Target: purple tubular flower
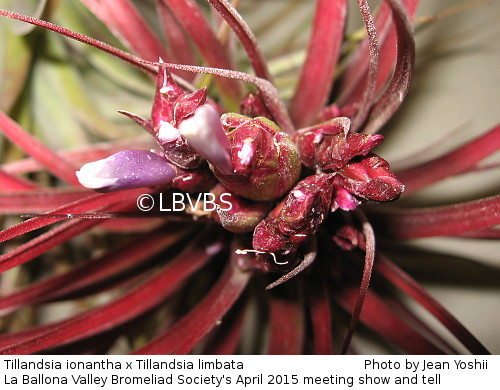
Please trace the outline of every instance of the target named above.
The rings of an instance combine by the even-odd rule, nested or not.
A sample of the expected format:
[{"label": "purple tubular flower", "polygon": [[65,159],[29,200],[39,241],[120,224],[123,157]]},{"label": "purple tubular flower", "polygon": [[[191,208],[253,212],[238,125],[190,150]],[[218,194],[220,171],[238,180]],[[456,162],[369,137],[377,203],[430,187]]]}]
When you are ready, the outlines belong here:
[{"label": "purple tubular flower", "polygon": [[114,154],[104,159],[88,163],[82,166],[80,170],[76,172],[78,179],[83,186],[99,192],[110,192],[134,188],[164,186],[170,184],[176,175],[176,170],[161,156],[151,151],[131,149],[122,151]]}]

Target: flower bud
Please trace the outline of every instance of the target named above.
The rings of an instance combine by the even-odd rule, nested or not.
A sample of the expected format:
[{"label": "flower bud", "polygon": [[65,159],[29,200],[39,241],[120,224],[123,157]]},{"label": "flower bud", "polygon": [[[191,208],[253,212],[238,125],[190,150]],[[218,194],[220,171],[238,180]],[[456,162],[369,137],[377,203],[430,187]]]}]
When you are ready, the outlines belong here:
[{"label": "flower bud", "polygon": [[85,164],[76,174],[78,179],[83,186],[101,192],[109,192],[127,189],[143,187],[152,187],[170,184],[176,175],[175,169],[162,157],[154,152],[143,150],[124,150],[101,160],[96,161]]},{"label": "flower bud", "polygon": [[340,170],[335,179],[335,183],[359,198],[376,201],[391,201],[397,199],[405,188],[390,171],[387,161],[376,155],[370,155],[359,160],[350,163]]},{"label": "flower bud", "polygon": [[164,64],[160,63],[156,83],[156,90],[151,113],[151,119],[153,127],[157,132],[163,122],[173,123],[174,115],[174,109],[175,101],[181,96],[185,94],[180,87],[174,82],[172,76]]},{"label": "flower bud", "polygon": [[269,213],[268,217],[255,228],[253,239],[253,248],[259,251],[274,254],[280,261],[284,258],[289,258],[295,254],[299,246],[315,234],[320,225],[328,215],[331,202],[333,188],[332,186],[335,174],[320,174],[310,176],[299,182],[278,206]]},{"label": "flower bud", "polygon": [[283,235],[279,230],[278,224],[276,219],[265,219],[257,225],[254,231],[252,245],[254,249],[259,252],[272,254],[276,258],[283,259],[292,256],[296,253],[296,250],[291,243],[287,236]]},{"label": "flower bud", "polygon": [[159,73],[155,98],[152,111],[152,121],[157,140],[164,150],[167,158],[179,167],[186,169],[191,169],[196,168],[202,163],[202,157],[196,152],[194,147],[182,136],[179,127],[183,122],[195,114],[198,109],[203,106],[206,100],[206,88],[185,95],[174,82],[170,74],[166,70]]},{"label": "flower bud", "polygon": [[263,220],[272,207],[272,202],[252,202],[238,196],[229,192],[226,188],[219,184],[210,191],[215,195],[215,202],[218,206],[215,212],[212,214],[215,220],[221,224],[225,229],[235,233],[243,233],[253,231],[257,224]]},{"label": "flower bud", "polygon": [[198,154],[185,138],[181,136],[179,130],[166,121],[161,126],[157,133],[157,140],[164,151],[167,159],[177,166],[184,169],[193,169],[198,168],[203,161],[202,156]]},{"label": "flower bud", "polygon": [[250,93],[243,99],[240,105],[240,112],[244,115],[251,118],[258,117],[264,117],[272,120],[272,116],[261,97],[257,95]]},{"label": "flower bud", "polygon": [[284,234],[291,236],[298,236],[296,239],[301,242],[306,238],[314,234],[319,226],[328,215],[331,202],[333,189],[332,185],[335,174],[319,174],[309,176],[298,183],[289,193],[285,199],[278,218],[278,224],[280,231]]},{"label": "flower bud", "polygon": [[220,171],[228,174],[232,173],[232,166],[229,152],[230,144],[220,121],[220,116],[212,106],[205,104],[197,109],[193,115],[179,124],[179,131],[182,135],[198,153]]},{"label": "flower bud", "polygon": [[355,209],[362,202],[344,188],[338,186],[334,186],[331,209],[332,213],[333,212],[340,208],[345,211],[351,211]]},{"label": "flower bud", "polygon": [[175,165],[184,169],[193,169],[199,167],[202,162],[202,158],[181,135],[178,129],[178,124],[190,116],[194,114],[198,107],[204,104],[206,99],[206,89],[202,89],[190,94],[185,94],[181,88],[174,82],[172,77],[165,65],[160,62],[158,74],[156,82],[156,90],[151,113],[151,119],[148,120],[134,114],[124,111],[119,112],[125,115],[155,136],[157,141],[164,151],[167,159]]},{"label": "flower bud", "polygon": [[325,172],[331,172],[339,170],[343,167],[353,158],[357,156],[365,156],[376,146],[383,141],[383,136],[377,134],[373,135],[368,135],[349,132],[350,120],[344,117],[339,117],[327,122],[317,125],[312,128],[301,131],[295,136],[295,141],[298,146],[302,161],[304,165],[312,169],[318,168]]},{"label": "flower bud", "polygon": [[189,94],[183,94],[175,101],[173,117],[173,122],[178,126],[182,121],[195,114],[197,110],[201,107],[205,105],[207,92],[206,87]]},{"label": "flower bud", "polygon": [[365,242],[363,234],[357,229],[351,225],[344,225],[337,229],[332,237],[333,241],[341,248],[347,251],[352,250],[357,247],[364,247]]},{"label": "flower bud", "polygon": [[[220,170],[215,166],[214,173],[221,183],[232,192],[245,198],[257,201],[265,201],[277,199],[292,187],[298,178],[301,167],[298,150],[286,133],[280,131],[279,127],[273,122],[264,117],[260,117],[252,119],[243,117],[237,114],[224,114],[221,121],[229,131],[228,136],[230,144],[232,168],[233,172],[229,174]],[[236,124],[235,129],[227,126],[231,124]]]}]

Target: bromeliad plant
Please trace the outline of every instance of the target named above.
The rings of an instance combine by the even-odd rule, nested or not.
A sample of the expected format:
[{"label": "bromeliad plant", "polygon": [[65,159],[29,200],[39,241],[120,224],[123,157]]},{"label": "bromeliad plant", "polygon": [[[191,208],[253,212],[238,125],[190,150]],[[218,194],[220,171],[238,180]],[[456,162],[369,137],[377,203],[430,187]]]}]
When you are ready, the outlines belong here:
[{"label": "bromeliad plant", "polygon": [[[411,353],[455,353],[459,351],[417,316],[401,295],[408,295],[438,319],[472,353],[487,353],[484,346],[402,269],[375,247],[375,238],[393,241],[443,235],[499,238],[500,196],[426,209],[397,209],[384,204],[452,175],[470,170],[500,147],[499,127],[438,158],[395,172],[372,150],[384,140],[378,132],[399,108],[409,90],[414,70],[415,51],[411,24],[418,0],[384,0],[373,20],[367,1],[357,0],[367,33],[353,53],[342,52],[347,0],[317,0],[307,53],[292,98],[283,101],[254,35],[233,4],[226,0],[208,0],[212,18],[221,30],[219,36],[211,29],[204,2],[167,0],[155,2],[168,45],[164,44],[154,32],[131,0],[105,1],[81,0],[136,56],[87,36],[38,19],[3,10],[0,15],[30,23],[80,41],[138,67],[156,81],[150,118],[119,111],[147,131],[156,145],[152,150],[136,141],[101,144],[74,151],[53,152],[6,115],[0,112],[0,130],[30,158],[1,165],[1,211],[6,214],[38,214],[1,232],[0,239],[9,245],[0,258],[0,270],[21,269],[27,284],[3,292],[0,303],[5,333],[0,336],[0,351],[7,354],[40,352],[106,353],[121,340],[128,352],[154,354],[263,352],[272,353],[355,353],[351,340],[358,323],[383,338],[392,351]],[[109,242],[99,252],[84,250],[90,258],[52,275],[37,278],[36,260],[47,261],[57,247],[64,246],[63,257],[78,253],[97,225],[104,229],[95,236],[124,239],[117,246]],[[34,320],[22,329],[15,329],[20,315],[50,302],[79,300],[85,307],[63,319],[46,323]],[[189,198],[189,206],[179,213],[156,207],[179,193]],[[253,74],[233,70],[237,51],[236,39],[246,53]],[[20,177],[21,172],[37,173],[46,168],[53,186],[35,180],[35,175]],[[201,194],[209,194],[215,208],[209,209],[204,202],[190,202]],[[339,59],[344,66],[340,77],[335,76]],[[198,53],[206,66],[194,65]],[[139,212],[145,200],[151,211]],[[96,303],[96,295],[109,301]],[[331,93],[338,79],[338,91]]]}]

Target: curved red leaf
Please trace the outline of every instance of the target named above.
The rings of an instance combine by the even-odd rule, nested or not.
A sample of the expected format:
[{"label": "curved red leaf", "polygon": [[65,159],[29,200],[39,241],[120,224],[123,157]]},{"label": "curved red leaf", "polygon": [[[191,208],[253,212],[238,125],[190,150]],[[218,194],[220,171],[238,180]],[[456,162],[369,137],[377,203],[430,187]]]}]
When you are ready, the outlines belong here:
[{"label": "curved red leaf", "polygon": [[455,337],[474,354],[489,354],[488,350],[449,312],[438,302],[432,297],[412,278],[392,262],[383,256],[377,256],[376,270],[396,286],[417,301],[439,320]]},{"label": "curved red leaf", "polygon": [[203,337],[207,335],[217,324],[238,298],[246,286],[251,274],[242,270],[236,263],[236,261],[229,261],[226,266],[224,271],[216,283],[201,302],[192,310],[161,335],[154,339],[143,347],[133,353],[138,354],[185,354],[191,351]]},{"label": "curved red leaf", "polygon": [[290,105],[290,112],[295,125],[299,128],[309,125],[326,102],[333,85],[333,78],[343,37],[347,0],[332,1],[328,0],[317,0],[312,32],[309,42],[306,59],[301,71],[300,78]]},{"label": "curved red leaf", "polygon": [[212,5],[220,14],[228,24],[241,42],[248,56],[253,69],[254,69],[256,76],[271,81],[272,78],[267,67],[266,61],[258,45],[257,40],[253,33],[243,18],[239,14],[229,1],[225,0],[208,0]]},{"label": "curved red leaf", "polygon": [[170,55],[168,55],[162,44],[154,34],[148,24],[137,10],[130,0],[82,0],[85,5],[118,37],[136,53],[141,57],[147,60],[155,61],[159,58],[169,61]]},{"label": "curved red leaf", "polygon": [[415,45],[412,31],[408,16],[400,4],[394,0],[387,0],[391,9],[397,33],[397,52],[395,69],[391,79],[382,94],[375,103],[372,109],[366,125],[362,131],[366,133],[375,133],[388,121],[401,105],[409,90],[413,78],[415,63]]},{"label": "curved red leaf", "polygon": [[398,178],[405,186],[405,196],[450,176],[465,172],[473,167],[483,159],[500,149],[500,125],[498,125],[486,133],[447,153],[430,161],[395,172]]},{"label": "curved red leaf", "polygon": [[197,239],[172,261],[155,275],[151,277],[140,285],[112,302],[59,322],[35,327],[20,332],[0,335],[1,354],[28,354],[43,350],[60,344],[78,340],[100,333],[124,323],[146,312],[160,303],[177,289],[180,283],[209,260],[215,253],[207,253],[205,242],[200,244],[200,240],[208,241],[206,236],[210,236],[210,242],[214,244],[213,230]]},{"label": "curved red leaf", "polygon": [[500,195],[487,198],[446,206],[412,209],[385,210],[381,208],[367,211],[371,221],[380,235],[403,240],[437,236],[454,235],[491,227],[500,224]]}]

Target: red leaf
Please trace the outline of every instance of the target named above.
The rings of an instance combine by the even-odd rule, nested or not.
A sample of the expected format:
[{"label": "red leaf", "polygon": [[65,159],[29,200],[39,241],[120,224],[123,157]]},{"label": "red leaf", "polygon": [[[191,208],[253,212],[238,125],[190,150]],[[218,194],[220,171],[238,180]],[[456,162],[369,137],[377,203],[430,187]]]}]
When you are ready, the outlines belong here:
[{"label": "red leaf", "polygon": [[[203,14],[194,0],[186,0],[182,1],[174,0],[163,0],[186,30],[200,51],[207,64],[211,67],[227,69],[233,69],[233,66],[223,47],[210,27]],[[223,93],[233,100],[237,101],[241,98],[240,89],[240,85],[231,80],[223,78],[216,78],[217,81]]]},{"label": "red leaf", "polygon": [[[273,295],[269,297],[270,311],[270,330],[268,350],[268,354],[275,355],[294,355],[303,353],[305,330],[305,324],[303,301],[297,297],[297,294],[287,294],[287,299],[278,295]],[[289,282],[281,288],[297,288],[297,284]]]},{"label": "red leaf", "polygon": [[291,102],[290,111],[295,125],[300,128],[310,124],[319,111],[325,104],[333,86],[333,78],[343,37],[347,0],[336,1],[326,0],[317,0],[316,11],[305,63],[302,68],[301,75]]},{"label": "red leaf", "polygon": [[397,287],[417,301],[439,320],[442,324],[474,354],[489,354],[488,350],[449,312],[438,302],[431,296],[412,278],[392,262],[383,256],[377,256],[376,270],[380,273]]},{"label": "red leaf", "polygon": [[[172,245],[186,234],[186,230],[172,224],[171,231],[161,229],[141,235],[136,239],[93,259],[73,268],[64,274],[53,276],[31,284],[10,294],[0,298],[0,313],[4,315],[22,306],[64,299],[77,295],[96,286],[101,286],[108,281],[115,281],[120,275],[138,265],[152,255]],[[92,290],[93,294],[97,290]]]},{"label": "red leaf", "polygon": [[[37,184],[14,176],[6,172],[0,168],[0,187],[2,192],[4,191],[8,192],[12,191],[21,192],[25,190],[30,190],[38,187]],[[0,209],[3,205],[3,201],[0,207]]]},{"label": "red leaf", "polygon": [[135,199],[145,190],[143,189],[137,189],[133,190],[121,191],[117,193],[89,195],[88,197],[60,207],[51,211],[50,214],[55,213],[66,214],[66,217],[56,218],[35,217],[0,232],[0,243],[18,236],[54,223],[60,220],[69,218],[68,214],[79,213],[93,211],[100,208],[113,205],[120,202]]},{"label": "red leaf", "polygon": [[352,312],[352,317],[341,348],[341,354],[345,354],[350,344],[356,326],[359,320],[363,306],[365,298],[367,294],[371,278],[373,267],[375,252],[375,239],[372,227],[362,212],[358,212],[357,215],[362,224],[364,238],[366,242],[364,246],[365,256],[364,268],[360,286]]},{"label": "red leaf", "polygon": [[387,0],[390,6],[397,33],[397,52],[395,69],[389,84],[375,103],[371,111],[368,122],[364,128],[363,132],[368,133],[375,133],[388,121],[401,105],[409,90],[413,78],[415,63],[415,45],[412,31],[408,17],[405,11],[399,3],[394,0]]},{"label": "red leaf", "polygon": [[500,125],[498,125],[486,133],[447,153],[439,157],[421,164],[396,172],[397,177],[405,186],[405,195],[407,195],[450,176],[464,172],[476,166],[477,163],[500,149]]},{"label": "red leaf", "polygon": [[459,237],[465,238],[482,239],[500,239],[500,229],[491,228],[487,228],[485,229],[484,229],[473,231],[468,232],[460,234]]},{"label": "red leaf", "polygon": [[197,239],[180,254],[159,272],[132,290],[123,295],[119,298],[109,303],[62,321],[46,325],[37,326],[20,332],[0,335],[0,345],[5,346],[0,349],[0,354],[28,354],[43,350],[57,345],[82,339],[103,332],[133,319],[156,306],[176,290],[181,282],[207,262],[214,254],[206,253],[207,236],[210,236],[210,242],[214,244],[213,231],[209,233]]},{"label": "red leaf", "polygon": [[454,235],[491,227],[500,224],[500,195],[468,202],[445,206],[414,209],[389,210],[381,208],[368,211],[370,219],[378,234],[392,238],[405,240],[426,237]]},{"label": "red leaf", "polygon": [[[396,56],[396,29],[392,23],[391,12],[387,1],[383,1],[377,13],[375,20],[375,25],[378,32],[378,36],[380,47],[380,60],[377,81],[376,93],[378,94],[387,81],[393,69]],[[341,85],[341,97],[339,98],[338,105],[347,106],[360,100],[363,91],[362,86],[366,83],[368,64],[368,41],[364,40],[358,47],[356,51],[352,56],[347,67],[342,76]],[[402,3],[410,19],[412,20],[418,6],[419,0],[403,0]]]},{"label": "red leaf", "polygon": [[162,44],[150,29],[148,24],[134,6],[130,0],[83,0],[83,2],[107,27],[138,55],[146,60],[155,61],[159,58],[169,61],[170,57],[167,53]]},{"label": "red leaf", "polygon": [[12,192],[4,193],[0,192],[0,212],[4,214],[23,213],[40,213],[57,207],[63,204],[67,204],[89,196],[89,192],[85,190],[61,188],[54,188],[52,189],[38,189],[21,192]]},{"label": "red leaf", "polygon": [[306,290],[307,296],[307,303],[310,312],[314,341],[314,353],[322,355],[334,353],[333,352],[332,327],[331,308],[330,298],[328,294],[328,288],[324,279],[322,278],[319,280],[309,280],[310,284]]},{"label": "red leaf", "polygon": [[251,274],[242,270],[234,260],[236,255],[233,254],[233,260],[228,262],[222,275],[205,297],[197,306],[158,337],[154,339],[143,347],[133,353],[137,354],[186,354],[192,350],[202,338],[208,334],[232,306],[246,286]]},{"label": "red leaf", "polygon": [[233,6],[231,3],[226,0],[208,0],[212,5],[220,14],[228,24],[241,42],[249,58],[251,64],[255,72],[256,76],[271,81],[271,76],[267,67],[266,61],[258,45],[256,38],[245,21]]},{"label": "red leaf", "polygon": [[203,354],[212,355],[232,355],[236,353],[239,344],[242,338],[242,334],[244,329],[244,321],[246,317],[247,308],[248,310],[246,299],[231,308],[220,325],[215,329],[213,337],[209,340],[208,344],[204,349]]},{"label": "red leaf", "polygon": [[[407,353],[414,354],[442,354],[443,351],[431,343],[425,338],[413,329],[390,309],[382,298],[371,291],[366,296],[366,300],[363,311],[361,312],[360,319],[364,324]],[[341,305],[348,310],[352,305],[355,299],[358,295],[357,289],[353,287],[343,291],[339,298]]]},{"label": "red leaf", "polygon": [[61,158],[54,152],[41,143],[34,137],[28,133],[10,118],[0,111],[0,129],[9,140],[21,148],[24,152],[37,160],[56,176],[65,181],[73,185],[80,186],[75,174],[76,168],[71,164]]}]

